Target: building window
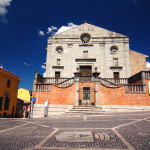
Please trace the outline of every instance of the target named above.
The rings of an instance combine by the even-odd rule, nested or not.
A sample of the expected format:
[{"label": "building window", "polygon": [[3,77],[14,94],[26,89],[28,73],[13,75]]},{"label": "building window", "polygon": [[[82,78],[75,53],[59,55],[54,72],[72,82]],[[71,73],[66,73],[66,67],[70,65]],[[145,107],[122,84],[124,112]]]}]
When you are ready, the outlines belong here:
[{"label": "building window", "polygon": [[119,72],[114,72],[114,78],[119,78]]},{"label": "building window", "polygon": [[3,98],[4,97],[0,97],[0,110],[2,110]]},{"label": "building window", "polygon": [[73,46],[73,44],[68,44],[68,48],[72,48]]},{"label": "building window", "polygon": [[8,110],[9,109],[9,105],[10,99],[7,95],[5,99],[4,110]]},{"label": "building window", "polygon": [[56,71],[58,72],[55,72],[55,82],[58,83],[60,76],[60,72]]},{"label": "building window", "polygon": [[60,65],[61,60],[59,59],[57,59],[57,65]]},{"label": "building window", "polygon": [[91,38],[91,35],[87,33],[82,33],[84,34],[81,34],[80,38],[83,44],[84,42],[85,44],[89,42]]},{"label": "building window", "polygon": [[113,60],[114,66],[118,66],[118,58],[113,58]]},{"label": "building window", "polygon": [[88,51],[83,51],[83,55],[85,56],[82,57],[87,58],[88,58]]},{"label": "building window", "polygon": [[111,45],[110,52],[112,54],[113,54],[117,52],[118,51],[118,47],[114,45],[112,47]]},{"label": "building window", "polygon": [[63,48],[61,46],[57,46],[59,47],[56,47],[56,51],[59,55],[60,54],[63,52]]},{"label": "building window", "polygon": [[60,78],[60,72],[55,72],[55,78],[58,78],[56,79]]},{"label": "building window", "polygon": [[9,79],[7,82],[7,87],[10,88],[10,85],[11,81]]}]

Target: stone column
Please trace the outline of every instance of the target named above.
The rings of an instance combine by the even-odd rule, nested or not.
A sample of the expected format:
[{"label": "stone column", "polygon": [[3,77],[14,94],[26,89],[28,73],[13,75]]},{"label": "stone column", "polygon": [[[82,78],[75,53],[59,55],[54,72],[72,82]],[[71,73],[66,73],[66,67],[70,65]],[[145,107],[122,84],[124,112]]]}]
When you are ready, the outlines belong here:
[{"label": "stone column", "polygon": [[79,106],[79,81],[81,74],[82,73],[76,72],[73,74],[75,75],[76,89],[75,103],[75,106]]},{"label": "stone column", "polygon": [[100,73],[99,72],[95,72],[93,73],[95,85],[95,107],[99,107],[99,99],[98,92],[99,94],[98,88],[99,78],[98,77]]}]

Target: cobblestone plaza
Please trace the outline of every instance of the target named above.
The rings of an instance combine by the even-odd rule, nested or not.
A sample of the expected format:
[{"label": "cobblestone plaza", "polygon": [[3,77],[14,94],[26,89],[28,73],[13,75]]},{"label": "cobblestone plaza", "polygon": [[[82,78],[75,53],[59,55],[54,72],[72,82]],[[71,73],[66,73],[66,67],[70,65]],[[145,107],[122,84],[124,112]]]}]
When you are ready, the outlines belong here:
[{"label": "cobblestone plaza", "polygon": [[13,149],[18,150],[18,149],[41,150],[47,149],[50,150],[66,150],[64,149],[72,150],[70,149],[85,150],[87,149],[92,150],[97,150],[101,149],[108,150],[128,150],[150,150],[150,129],[149,131],[150,124],[150,112],[146,111],[144,112],[137,112],[115,113],[102,113],[98,115],[65,115],[41,118],[37,119],[24,119],[0,118],[0,150],[9,150]]}]

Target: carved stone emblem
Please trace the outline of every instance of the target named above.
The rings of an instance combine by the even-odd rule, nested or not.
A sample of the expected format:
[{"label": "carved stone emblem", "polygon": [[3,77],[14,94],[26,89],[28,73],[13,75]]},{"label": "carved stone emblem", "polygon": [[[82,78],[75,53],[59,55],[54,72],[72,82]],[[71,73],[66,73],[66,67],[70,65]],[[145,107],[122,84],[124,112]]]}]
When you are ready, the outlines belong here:
[{"label": "carved stone emblem", "polygon": [[64,142],[94,142],[92,132],[64,132],[62,133],[61,133],[55,136],[57,141]]}]

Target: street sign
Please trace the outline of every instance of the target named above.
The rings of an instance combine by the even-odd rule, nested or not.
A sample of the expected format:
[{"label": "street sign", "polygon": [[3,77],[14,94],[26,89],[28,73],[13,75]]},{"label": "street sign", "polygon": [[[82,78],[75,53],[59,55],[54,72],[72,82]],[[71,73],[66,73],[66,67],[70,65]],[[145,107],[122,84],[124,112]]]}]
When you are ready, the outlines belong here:
[{"label": "street sign", "polygon": [[34,98],[33,96],[31,99],[32,102],[35,102],[36,100],[35,96]]}]

